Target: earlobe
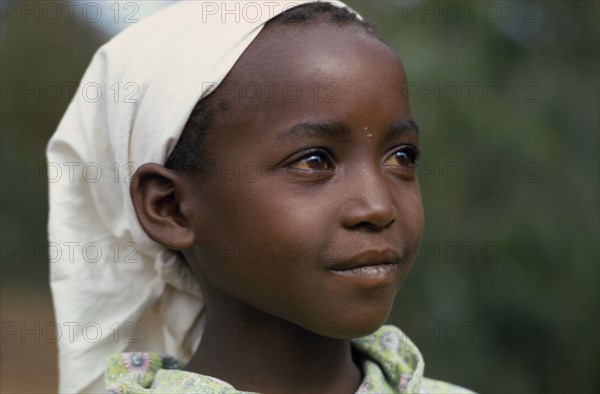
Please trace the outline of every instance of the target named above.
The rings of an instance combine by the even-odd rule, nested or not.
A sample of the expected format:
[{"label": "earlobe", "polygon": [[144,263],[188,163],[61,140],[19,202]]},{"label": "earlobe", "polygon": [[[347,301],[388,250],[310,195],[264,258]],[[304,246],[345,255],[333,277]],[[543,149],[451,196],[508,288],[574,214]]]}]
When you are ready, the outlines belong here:
[{"label": "earlobe", "polygon": [[146,163],[138,168],[132,178],[130,193],[135,211],[140,224],[151,239],[170,249],[177,250],[184,250],[190,247],[196,242],[192,224],[193,220],[181,208],[187,192],[186,184],[176,171],[171,170],[155,163]]}]

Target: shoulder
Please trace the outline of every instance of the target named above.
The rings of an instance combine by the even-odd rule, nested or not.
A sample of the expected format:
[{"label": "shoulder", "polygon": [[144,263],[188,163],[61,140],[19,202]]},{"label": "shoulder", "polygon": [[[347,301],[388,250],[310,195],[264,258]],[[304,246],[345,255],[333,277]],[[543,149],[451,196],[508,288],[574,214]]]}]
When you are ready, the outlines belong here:
[{"label": "shoulder", "polygon": [[162,354],[150,352],[132,352],[130,353],[124,353],[114,354],[109,357],[105,373],[105,382],[108,390],[115,393],[132,392],[131,390],[125,390],[126,387],[131,387],[148,388],[153,383],[156,373],[162,369],[180,369],[184,367],[184,363],[169,356]]},{"label": "shoulder", "polygon": [[111,355],[108,359],[107,374],[114,373],[132,373],[143,374],[154,373],[160,369],[180,369],[184,367],[185,363],[165,354],[150,352],[130,352],[128,353],[120,353]]},{"label": "shoulder", "polygon": [[185,367],[185,363],[165,354],[146,352],[112,354],[109,358],[105,374],[105,382],[107,390],[113,394],[148,394],[169,392],[180,393],[194,393],[215,394],[240,393],[227,383],[216,378],[181,370]]},{"label": "shoulder", "polygon": [[425,362],[422,355],[417,347],[399,328],[389,325],[385,325],[373,333],[364,337],[353,339],[352,343],[360,352],[364,354],[371,365],[371,369],[376,368],[380,371],[379,376],[386,380],[386,384],[397,389],[401,392],[434,393],[473,393],[458,386],[424,377]]}]

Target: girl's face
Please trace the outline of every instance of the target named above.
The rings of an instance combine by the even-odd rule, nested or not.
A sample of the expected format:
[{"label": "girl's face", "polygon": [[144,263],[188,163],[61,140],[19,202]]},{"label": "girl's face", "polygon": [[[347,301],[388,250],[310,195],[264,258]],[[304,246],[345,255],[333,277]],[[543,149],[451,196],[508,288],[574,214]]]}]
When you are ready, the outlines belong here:
[{"label": "girl's face", "polygon": [[321,335],[337,338],[350,338],[365,335],[377,329],[387,319],[395,295],[411,268],[423,231],[422,203],[414,166],[420,139],[405,94],[405,76],[402,65],[389,48],[376,39],[353,27],[330,26],[326,23],[318,26],[268,26],[243,55],[216,94],[227,102],[227,108],[217,113],[205,140],[212,164],[203,171],[188,176],[186,182],[192,193],[192,226],[196,244],[185,253],[200,281],[209,288],[207,296],[209,308],[214,294],[220,294]]}]

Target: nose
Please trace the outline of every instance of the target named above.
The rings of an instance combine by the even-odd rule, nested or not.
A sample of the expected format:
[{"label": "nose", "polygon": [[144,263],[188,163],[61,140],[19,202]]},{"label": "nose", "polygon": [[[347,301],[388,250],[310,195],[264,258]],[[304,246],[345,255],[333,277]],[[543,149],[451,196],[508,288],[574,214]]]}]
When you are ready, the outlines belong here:
[{"label": "nose", "polygon": [[348,197],[341,206],[341,224],[348,229],[354,229],[371,232],[378,232],[383,230],[388,227],[397,219],[398,213],[393,197],[393,193],[388,179],[384,175],[377,171],[368,171],[364,170],[359,174],[353,174],[347,181],[347,189],[343,191]]}]

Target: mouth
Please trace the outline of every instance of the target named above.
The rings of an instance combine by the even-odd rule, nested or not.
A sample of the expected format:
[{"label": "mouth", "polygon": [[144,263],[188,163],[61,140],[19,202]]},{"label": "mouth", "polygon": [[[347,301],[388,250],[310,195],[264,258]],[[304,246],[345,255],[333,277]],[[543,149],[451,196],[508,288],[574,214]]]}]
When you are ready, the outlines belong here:
[{"label": "mouth", "polygon": [[394,281],[402,259],[399,253],[392,249],[385,249],[380,251],[374,250],[363,252],[343,261],[327,267],[330,272],[334,274],[365,281],[372,285],[378,285],[387,284]]},{"label": "mouth", "polygon": [[333,271],[343,271],[376,266],[383,265],[399,265],[402,260],[400,253],[393,249],[376,250],[369,250],[358,254],[339,262],[330,265],[326,268]]}]

